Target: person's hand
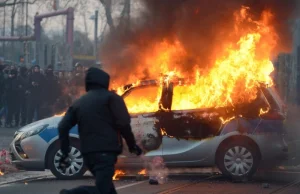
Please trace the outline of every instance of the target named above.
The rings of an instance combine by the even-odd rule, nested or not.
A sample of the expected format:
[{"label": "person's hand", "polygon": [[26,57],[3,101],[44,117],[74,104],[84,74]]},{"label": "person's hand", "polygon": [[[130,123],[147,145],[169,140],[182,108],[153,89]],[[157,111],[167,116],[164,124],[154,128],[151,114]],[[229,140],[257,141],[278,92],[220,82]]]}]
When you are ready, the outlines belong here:
[{"label": "person's hand", "polygon": [[135,155],[140,156],[142,153],[142,149],[137,145],[133,146],[135,147],[130,148],[129,152],[130,151],[132,153],[137,154]]},{"label": "person's hand", "polygon": [[64,172],[65,172],[67,168],[71,165],[71,160],[68,155],[63,154],[60,160],[59,161],[59,167],[58,165],[59,169],[60,169]]}]

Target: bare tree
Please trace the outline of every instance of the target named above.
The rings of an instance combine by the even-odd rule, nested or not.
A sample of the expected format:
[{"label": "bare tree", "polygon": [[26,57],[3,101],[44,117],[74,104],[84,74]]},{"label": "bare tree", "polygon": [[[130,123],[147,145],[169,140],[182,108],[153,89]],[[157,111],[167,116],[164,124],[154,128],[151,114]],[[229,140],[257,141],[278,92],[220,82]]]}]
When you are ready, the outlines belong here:
[{"label": "bare tree", "polygon": [[[21,4],[25,2],[22,0],[12,0],[14,1],[6,0],[2,1],[4,2],[0,2],[0,7],[11,6],[16,6],[17,4]],[[33,4],[38,0],[31,0],[33,1],[28,1],[28,4]]]},{"label": "bare tree", "polygon": [[115,30],[115,28],[113,20],[111,11],[112,5],[112,0],[100,0],[100,1],[103,5],[105,9],[106,17],[107,22],[110,28],[110,30],[114,32]]}]

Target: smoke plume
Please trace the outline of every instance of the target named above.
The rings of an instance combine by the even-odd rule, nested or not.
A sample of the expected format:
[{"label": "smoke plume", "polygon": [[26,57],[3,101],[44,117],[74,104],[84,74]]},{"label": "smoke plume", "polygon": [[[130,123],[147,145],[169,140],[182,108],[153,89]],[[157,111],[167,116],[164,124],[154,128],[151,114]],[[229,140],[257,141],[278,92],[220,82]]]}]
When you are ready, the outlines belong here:
[{"label": "smoke plume", "polygon": [[[188,55],[184,61],[181,61],[179,65],[182,70],[192,72],[196,60],[201,69],[210,67],[215,59],[215,55],[221,48],[220,42],[230,34],[233,30],[233,22],[234,12],[238,10],[243,6],[249,6],[253,19],[260,19],[263,10],[270,10],[274,16],[272,22],[272,24],[279,38],[274,53],[290,51],[292,43],[290,27],[290,22],[295,16],[295,10],[298,0],[286,0],[282,1],[266,0],[200,0],[143,0],[143,11],[138,19],[131,19],[130,24],[130,29],[117,28],[117,32],[111,32],[104,43],[100,54],[105,68],[111,75],[113,80],[117,79],[125,84],[128,79],[128,75],[134,74],[137,68],[142,68],[138,61],[141,52],[145,52],[155,44],[164,40],[172,43],[177,40],[181,43]],[[144,67],[143,75],[140,75],[139,79],[149,78],[148,66]]]}]

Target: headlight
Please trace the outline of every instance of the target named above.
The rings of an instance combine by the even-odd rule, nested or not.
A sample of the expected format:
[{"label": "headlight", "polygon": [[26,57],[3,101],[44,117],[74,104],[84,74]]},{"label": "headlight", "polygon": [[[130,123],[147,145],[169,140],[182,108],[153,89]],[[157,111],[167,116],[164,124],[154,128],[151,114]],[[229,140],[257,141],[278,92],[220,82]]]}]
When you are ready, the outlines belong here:
[{"label": "headlight", "polygon": [[48,127],[48,124],[45,125],[33,126],[31,130],[24,132],[21,136],[19,140],[21,141],[22,140],[28,137],[33,136],[40,133],[47,127]]}]

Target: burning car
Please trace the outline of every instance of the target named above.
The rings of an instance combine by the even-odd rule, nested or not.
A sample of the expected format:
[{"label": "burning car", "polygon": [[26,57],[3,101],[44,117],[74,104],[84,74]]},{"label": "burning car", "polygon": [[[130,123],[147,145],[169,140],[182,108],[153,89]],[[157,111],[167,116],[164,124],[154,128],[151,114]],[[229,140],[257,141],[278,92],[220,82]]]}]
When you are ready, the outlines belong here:
[{"label": "burning car", "polygon": [[[156,156],[162,157],[167,167],[204,167],[217,166],[224,175],[237,178],[250,177],[255,173],[259,166],[266,164],[270,166],[280,162],[287,157],[288,148],[284,138],[285,134],[283,123],[285,119],[285,106],[273,87],[261,84],[257,89],[257,97],[250,103],[243,103],[238,105],[221,107],[176,110],[173,106],[176,91],[189,84],[185,79],[173,79],[153,80],[140,81],[122,88],[122,95],[131,113],[131,125],[137,141],[144,151],[146,157],[136,157],[128,153],[126,146],[123,153],[119,158],[117,168],[142,168],[148,160]],[[57,127],[62,116],[55,116],[50,118],[38,121],[22,128],[17,131],[10,146],[10,151],[13,163],[19,167],[28,170],[41,170],[50,169],[55,176],[60,179],[69,179],[81,177],[87,171],[81,154],[77,126],[70,131],[71,143],[72,148],[70,154],[73,163],[64,174],[58,167],[58,161],[62,155],[59,144]],[[140,109],[140,101],[146,109]]]},{"label": "burning car", "polygon": [[[103,56],[103,61],[110,67],[111,75],[118,78],[112,81],[112,85],[120,86],[125,82],[134,83],[119,88],[115,91],[123,96],[131,116],[131,125],[138,143],[143,149],[146,156],[137,158],[129,154],[125,146],[123,154],[119,156],[117,167],[121,168],[142,167],[154,157],[160,156],[168,167],[200,167],[217,166],[224,175],[236,178],[251,177],[261,165],[272,166],[286,158],[288,148],[285,142],[285,131],[283,125],[285,118],[285,107],[275,89],[271,75],[274,69],[271,59],[277,44],[278,37],[275,29],[272,25],[273,20],[272,13],[267,10],[263,10],[260,17],[253,17],[249,7],[243,6],[232,14],[232,22],[228,22],[228,30],[221,30],[221,36],[216,32],[218,36],[215,48],[205,49],[204,41],[208,43],[213,40],[203,35],[204,42],[193,38],[187,43],[187,37],[183,36],[181,31],[170,33],[173,35],[156,39],[152,42],[148,42],[136,34],[137,43],[128,41],[128,45],[120,49],[117,43],[119,52],[111,52],[111,49],[101,49],[110,51]],[[81,177],[86,170],[80,150],[77,125],[70,132],[72,148],[70,154],[73,163],[64,174],[58,167],[58,162],[62,154],[59,147],[57,126],[62,116],[55,116],[50,118],[33,123],[18,130],[10,147],[13,164],[28,170],[39,170],[50,169],[55,176],[62,179]],[[160,72],[166,75],[157,78]],[[192,12],[184,11],[183,16]],[[123,73],[126,68],[131,71]],[[153,80],[144,80],[149,78],[156,78]],[[120,77],[120,68],[123,72]]]}]

